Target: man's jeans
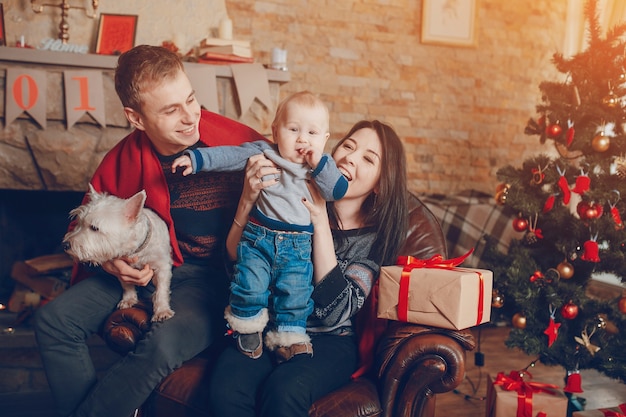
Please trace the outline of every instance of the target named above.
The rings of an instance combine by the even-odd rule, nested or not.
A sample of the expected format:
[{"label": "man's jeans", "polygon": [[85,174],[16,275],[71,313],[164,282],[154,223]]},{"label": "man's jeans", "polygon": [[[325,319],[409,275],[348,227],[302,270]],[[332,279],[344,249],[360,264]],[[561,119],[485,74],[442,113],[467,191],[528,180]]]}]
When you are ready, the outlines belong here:
[{"label": "man's jeans", "polygon": [[[36,335],[51,391],[57,403],[60,416],[119,417],[128,416],[146,400],[152,391],[163,378],[184,362],[207,348],[224,329],[223,310],[227,296],[227,280],[224,271],[186,264],[178,268],[174,268],[171,289],[171,305],[176,315],[161,323],[153,323],[151,329],[138,344],[135,350],[122,357],[98,380],[89,353],[86,341],[92,334],[99,332],[104,321],[116,308],[122,294],[121,286],[115,277],[104,273],[90,277],[70,288],[54,300],[38,309],[36,317]],[[138,289],[140,298],[149,297],[154,290],[154,285]]]}]

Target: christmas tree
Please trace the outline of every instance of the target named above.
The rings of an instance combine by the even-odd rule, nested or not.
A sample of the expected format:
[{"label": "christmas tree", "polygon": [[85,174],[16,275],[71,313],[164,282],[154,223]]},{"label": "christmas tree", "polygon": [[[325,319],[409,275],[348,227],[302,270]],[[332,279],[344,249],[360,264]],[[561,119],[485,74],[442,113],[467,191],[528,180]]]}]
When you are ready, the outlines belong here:
[{"label": "christmas tree", "polygon": [[524,234],[522,239],[512,242],[507,254],[499,253],[492,244],[487,254],[488,268],[494,271],[494,289],[492,305],[505,315],[511,316],[513,327],[505,344],[537,357],[542,364],[563,366],[567,392],[580,392],[579,370],[591,368],[626,382],[626,296],[609,300],[590,297],[585,290],[594,273],[609,273],[625,281],[626,273],[626,229],[622,220],[626,212],[626,45],[626,24],[617,25],[602,37],[596,10],[596,0],[585,4],[588,44],[585,50],[568,59],[558,52],[553,57],[553,62],[565,81],[547,81],[540,84],[542,103],[536,107],[537,115],[528,121],[524,133],[537,136],[540,143],[554,144],[554,152],[529,158],[518,168],[509,165],[498,170],[497,202],[511,208],[517,216],[511,226]]}]

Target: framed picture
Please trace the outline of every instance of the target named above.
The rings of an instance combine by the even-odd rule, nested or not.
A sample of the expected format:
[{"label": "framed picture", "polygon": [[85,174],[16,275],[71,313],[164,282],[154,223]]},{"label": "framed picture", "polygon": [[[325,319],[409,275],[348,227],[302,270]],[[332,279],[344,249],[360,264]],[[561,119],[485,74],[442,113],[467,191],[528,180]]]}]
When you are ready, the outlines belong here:
[{"label": "framed picture", "polygon": [[475,46],[475,27],[476,5],[477,0],[423,0],[421,42],[427,44],[434,44],[456,46]]},{"label": "framed picture", "polygon": [[96,53],[107,55],[118,55],[129,50],[134,46],[135,40],[138,16],[134,15],[108,14],[101,13],[99,23],[96,44]]},{"label": "framed picture", "polygon": [[0,46],[7,46],[5,30],[4,18],[3,5],[4,4],[0,3]]}]

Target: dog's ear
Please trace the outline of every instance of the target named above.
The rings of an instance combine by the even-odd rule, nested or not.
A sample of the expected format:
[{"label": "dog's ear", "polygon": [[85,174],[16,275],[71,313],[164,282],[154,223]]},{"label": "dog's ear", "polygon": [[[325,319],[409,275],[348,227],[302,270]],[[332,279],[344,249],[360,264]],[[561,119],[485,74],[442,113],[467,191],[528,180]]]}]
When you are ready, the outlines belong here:
[{"label": "dog's ear", "polygon": [[124,214],[127,219],[131,221],[136,221],[144,205],[147,196],[145,190],[142,190],[126,200],[124,208]]},{"label": "dog's ear", "polygon": [[89,193],[88,191],[89,196],[89,200],[93,201],[99,198],[103,194],[98,193],[95,189],[91,183],[89,183]]}]

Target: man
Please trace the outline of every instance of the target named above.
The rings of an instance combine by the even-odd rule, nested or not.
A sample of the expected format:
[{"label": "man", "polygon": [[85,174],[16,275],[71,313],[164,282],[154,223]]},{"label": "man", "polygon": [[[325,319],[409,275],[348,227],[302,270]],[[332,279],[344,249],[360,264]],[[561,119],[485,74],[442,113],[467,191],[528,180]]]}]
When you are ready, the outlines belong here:
[{"label": "man", "polygon": [[90,181],[96,190],[127,198],[144,188],[147,193],[146,206],[156,212],[168,225],[174,265],[171,287],[171,305],[176,314],[165,322],[153,323],[150,331],[134,351],[119,360],[98,381],[85,341],[100,329],[103,322],[116,308],[122,294],[121,281],[139,286],[139,295],[148,300],[155,287],[150,282],[153,272],[147,264],[141,271],[130,267],[127,259],[111,260],[92,272],[81,266],[75,267],[71,287],[56,299],[39,309],[36,318],[36,334],[50,387],[58,406],[59,416],[127,417],[145,401],[160,381],[174,369],[212,344],[224,329],[223,312],[228,296],[228,278],[224,267],[222,250],[241,190],[242,173],[202,173],[190,179],[171,171],[171,162],[187,148],[201,146],[233,145],[264,138],[246,126],[201,109],[179,57],[165,48],[143,45],[134,48],[120,56],[115,75],[115,87],[127,118],[135,129],[106,155]]}]

